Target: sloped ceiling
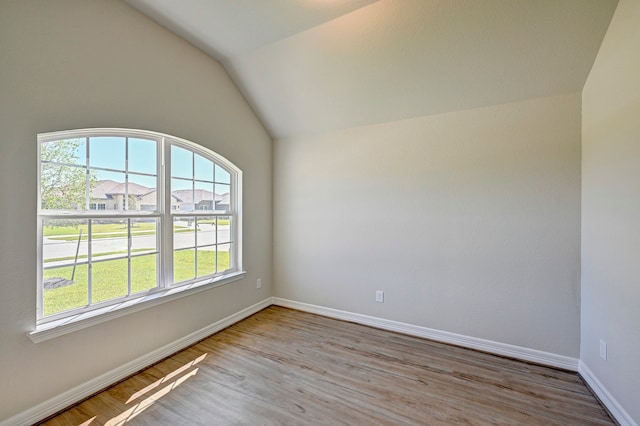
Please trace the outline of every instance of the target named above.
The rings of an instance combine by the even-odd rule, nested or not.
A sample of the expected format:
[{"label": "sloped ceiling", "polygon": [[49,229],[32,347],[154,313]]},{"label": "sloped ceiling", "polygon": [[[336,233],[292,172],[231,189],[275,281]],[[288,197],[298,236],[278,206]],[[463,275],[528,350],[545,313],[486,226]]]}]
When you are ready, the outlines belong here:
[{"label": "sloped ceiling", "polygon": [[581,91],[616,6],[617,0],[183,0],[125,0],[131,5],[223,63],[274,138],[291,138],[303,135],[521,100]]}]

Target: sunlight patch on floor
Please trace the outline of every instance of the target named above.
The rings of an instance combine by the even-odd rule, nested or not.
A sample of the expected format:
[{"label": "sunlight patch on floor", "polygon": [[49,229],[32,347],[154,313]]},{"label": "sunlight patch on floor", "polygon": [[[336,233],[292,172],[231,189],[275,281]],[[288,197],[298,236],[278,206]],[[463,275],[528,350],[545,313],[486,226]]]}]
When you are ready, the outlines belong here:
[{"label": "sunlight patch on floor", "polygon": [[[104,426],[120,426],[126,423],[127,421],[132,419],[154,404],[158,400],[176,388],[190,378],[195,376],[199,369],[195,368],[194,370],[170,383],[170,384],[162,388],[156,392],[122,413],[106,422]],[[191,365],[192,363],[186,364]]]},{"label": "sunlight patch on floor", "polygon": [[199,357],[170,373],[162,378],[142,389],[133,394],[125,403],[128,404],[139,398],[148,392],[165,383],[197,364],[204,360],[207,354],[204,354]]}]

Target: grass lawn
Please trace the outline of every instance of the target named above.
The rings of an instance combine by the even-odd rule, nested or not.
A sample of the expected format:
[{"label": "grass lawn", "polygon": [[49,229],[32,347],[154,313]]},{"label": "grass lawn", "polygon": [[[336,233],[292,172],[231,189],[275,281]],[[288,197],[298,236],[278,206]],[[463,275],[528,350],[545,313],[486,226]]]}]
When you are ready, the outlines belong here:
[{"label": "grass lawn", "polygon": [[[84,236],[88,233],[88,225],[84,223],[77,226],[44,226],[43,231],[44,236],[56,236],[61,235],[65,236],[70,235],[78,235],[81,230]],[[127,230],[126,222],[124,223],[105,223],[107,224],[96,223],[92,224],[92,233],[124,233],[126,236]],[[155,222],[151,222],[147,223],[136,223],[132,226],[132,230],[138,230],[142,231],[147,230],[155,230],[156,228]]]},{"label": "grass lawn", "polygon": [[[122,232],[97,234],[93,233],[92,239],[112,238],[121,237],[127,237],[128,234],[126,230]],[[65,235],[67,236],[51,237],[50,236],[50,240],[59,241],[77,241],[78,239],[77,235]],[[148,231],[136,232],[135,235],[156,235],[155,229],[154,231]],[[87,234],[83,233],[81,240],[85,242],[88,238]],[[187,228],[183,230],[178,230],[175,232],[180,232],[189,231]]]},{"label": "grass lawn", "polygon": [[[92,303],[97,303],[126,296],[128,277],[127,259],[116,259],[92,264]],[[74,283],[70,285],[44,291],[44,316],[86,306],[88,301],[88,265],[78,265],[75,272]],[[131,258],[131,294],[139,293],[154,288],[156,284],[156,254]],[[174,253],[174,281],[178,282],[195,278],[195,250],[182,250]],[[215,272],[216,252],[212,251],[198,251],[198,276],[204,276]],[[72,266],[55,268],[44,271],[44,279],[57,277],[71,279]],[[221,250],[218,254],[218,270],[223,271],[229,268],[229,253]]]},{"label": "grass lawn", "polygon": [[[88,225],[83,223],[76,226],[43,226],[43,235],[57,241],[77,241],[79,235],[82,230],[82,236],[81,240],[84,241],[88,239]],[[124,223],[96,223],[92,224],[92,239],[104,238],[125,237],[128,235],[126,222]],[[156,233],[156,224],[148,222],[138,222],[131,225],[131,231],[137,235],[151,235]],[[174,224],[174,232],[190,232],[189,228]]]},{"label": "grass lawn", "polygon": [[[217,221],[217,225],[220,226],[226,226],[230,225],[230,219],[218,219]],[[201,224],[211,224],[215,222],[215,220],[213,219],[201,219],[203,220],[198,220],[198,223]]]},{"label": "grass lawn", "polygon": [[[127,254],[127,250],[121,250],[123,251],[118,251],[98,253],[91,255],[94,257],[105,256],[112,255],[110,256],[121,254]],[[51,258],[44,259],[44,263],[54,262],[68,260],[76,259],[76,256],[65,256],[67,257]],[[154,249],[142,248],[137,249],[131,249],[132,253],[144,251],[151,251]],[[86,259],[89,255],[78,255],[77,259]]]}]

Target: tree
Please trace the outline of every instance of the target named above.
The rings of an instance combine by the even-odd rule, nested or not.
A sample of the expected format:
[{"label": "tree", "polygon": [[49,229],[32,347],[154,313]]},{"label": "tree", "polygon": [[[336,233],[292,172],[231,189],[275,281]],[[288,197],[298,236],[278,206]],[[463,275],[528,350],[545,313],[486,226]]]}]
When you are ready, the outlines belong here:
[{"label": "tree", "polygon": [[72,139],[41,143],[41,208],[57,210],[62,209],[84,209],[87,201],[87,183],[90,191],[95,185],[96,179],[95,173],[87,170],[85,163],[80,160],[79,153],[84,145],[83,139]]}]

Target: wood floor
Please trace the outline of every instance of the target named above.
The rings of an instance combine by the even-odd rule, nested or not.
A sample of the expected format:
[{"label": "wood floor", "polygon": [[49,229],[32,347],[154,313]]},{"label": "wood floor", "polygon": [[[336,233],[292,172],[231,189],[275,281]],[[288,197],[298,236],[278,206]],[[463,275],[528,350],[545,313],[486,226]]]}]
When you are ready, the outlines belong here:
[{"label": "wood floor", "polygon": [[271,424],[302,425],[326,424],[371,425],[444,425],[457,424],[480,425],[610,425],[615,424],[576,374],[521,362],[461,348],[278,307],[270,307],[91,398],[44,423],[50,425],[263,425]]}]

